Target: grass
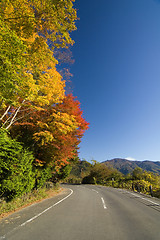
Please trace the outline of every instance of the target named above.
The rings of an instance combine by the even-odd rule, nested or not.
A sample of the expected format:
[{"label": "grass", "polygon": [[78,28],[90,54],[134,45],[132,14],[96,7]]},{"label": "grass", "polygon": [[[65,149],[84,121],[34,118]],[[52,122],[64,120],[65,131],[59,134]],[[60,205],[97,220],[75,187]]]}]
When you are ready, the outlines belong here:
[{"label": "grass", "polygon": [[44,188],[36,190],[34,190],[30,193],[24,195],[20,197],[14,199],[8,202],[6,201],[5,200],[0,202],[0,219],[5,217],[14,212],[21,209],[22,208],[30,205],[34,203],[39,202],[44,199],[52,197],[58,194],[61,190],[62,189],[58,186],[60,185],[57,185],[50,189]]}]

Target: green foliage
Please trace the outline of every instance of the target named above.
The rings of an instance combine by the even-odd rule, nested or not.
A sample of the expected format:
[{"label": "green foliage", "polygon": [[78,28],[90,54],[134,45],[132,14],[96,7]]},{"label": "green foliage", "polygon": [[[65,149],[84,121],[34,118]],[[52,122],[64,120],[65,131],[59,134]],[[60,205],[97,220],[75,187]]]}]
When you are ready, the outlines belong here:
[{"label": "green foliage", "polygon": [[73,163],[71,171],[71,175],[74,176],[76,176],[78,178],[83,178],[89,174],[90,172],[91,167],[91,163],[90,163],[85,160],[80,161],[78,158],[78,161],[75,163]]},{"label": "green foliage", "polygon": [[[92,165],[90,165],[89,172],[88,174],[83,177],[82,182],[84,184],[99,184],[112,187],[119,188],[124,188],[152,195],[156,197],[160,197],[160,176],[151,172],[144,171],[140,168],[139,167],[135,168],[131,174],[124,175],[116,169],[112,168],[114,167],[104,165],[103,163],[99,163],[95,161],[92,161]],[[71,182],[71,177],[69,178],[70,182]],[[151,191],[151,187],[152,189],[152,194]],[[76,177],[75,175],[73,179]]]},{"label": "green foliage", "polygon": [[16,198],[9,201],[4,201],[6,200],[1,201],[0,208],[0,216],[5,216],[5,214],[9,212],[14,211],[24,206],[29,205],[35,202],[43,199],[46,198],[50,197],[59,191],[59,189],[60,189],[58,185],[53,185],[52,189],[45,188],[41,188],[37,190],[34,189],[32,192],[28,193]]},{"label": "green foliage", "polygon": [[[18,102],[18,96],[20,97],[24,94],[22,84],[25,80],[24,81],[24,76],[22,73],[23,68],[24,70],[25,61],[24,52],[26,51],[26,47],[16,34],[14,31],[10,31],[9,27],[0,19],[0,90],[0,97],[1,107],[2,109],[5,105],[3,104],[11,104],[16,105],[14,104]],[[25,90],[26,94],[28,93],[26,88]]]},{"label": "green foliage", "polygon": [[111,172],[108,167],[107,167],[103,164],[98,163],[94,163],[94,164],[91,169],[90,176],[92,180],[93,178],[93,181],[96,185],[96,183],[99,184],[103,184],[106,179],[109,178],[109,177],[111,173]]},{"label": "green foliage", "polygon": [[35,187],[36,189],[44,187],[45,183],[49,180],[53,182],[53,183],[57,183],[62,180],[63,180],[68,177],[72,167],[70,166],[72,165],[66,165],[60,168],[58,172],[55,171],[54,167],[53,167],[50,165],[44,165],[46,166],[38,167],[34,167],[35,169]]},{"label": "green foliage", "polygon": [[0,129],[0,193],[1,195],[10,199],[23,194],[24,193],[30,192],[33,188],[35,183],[35,180],[33,170],[32,163],[34,159],[32,154],[28,151],[23,149],[22,145],[18,142],[12,139],[8,136],[6,131]]},{"label": "green foliage", "polygon": [[133,171],[132,173],[133,179],[138,180],[142,179],[143,175],[142,176],[143,171],[140,167],[136,167]]},{"label": "green foliage", "polygon": [[[77,18],[76,10],[73,6],[74,0],[46,0],[42,1],[38,0],[4,0],[0,2],[0,126],[0,195],[9,199],[17,197],[32,190],[43,187],[48,180],[55,182],[65,179],[69,174],[71,170],[71,165],[69,165],[77,155],[78,146],[83,135],[89,124],[85,120],[78,100],[71,94],[65,96],[65,81],[57,70],[58,58],[56,56],[57,48],[60,52],[63,48],[67,48],[75,42],[71,38],[70,33],[76,29],[75,22]],[[81,169],[81,177],[83,177],[84,169],[88,167],[82,164]],[[10,133],[2,129],[10,129]]]},{"label": "green foliage", "polygon": [[44,187],[44,183],[45,184],[47,180],[49,180],[52,176],[51,168],[48,166],[45,166],[41,167],[35,168],[35,174],[36,172],[35,179],[35,187],[36,189]]},{"label": "green foliage", "polygon": [[83,183],[98,184],[104,184],[108,181],[109,181],[114,178],[114,180],[119,180],[120,177],[122,177],[122,174],[115,169],[112,169],[101,163],[99,163],[95,161],[93,161],[93,164],[91,166],[89,175],[87,176],[83,179]]},{"label": "green foliage", "polygon": [[90,172],[92,164],[86,161],[87,160],[82,160],[82,161],[77,157],[78,158],[74,159],[70,166],[71,168],[70,174],[68,176],[65,180],[65,182],[73,184],[81,184],[83,180],[84,181],[86,180],[84,180],[90,173]]},{"label": "green foliage", "polygon": [[56,168],[54,169],[53,167],[52,176],[50,180],[54,183],[62,181],[66,179],[69,175],[72,168],[70,164],[65,164],[67,165],[64,165],[59,168],[54,167]]},{"label": "green foliage", "polygon": [[65,179],[65,183],[66,182],[70,184],[81,184],[82,183],[82,179],[78,177],[77,177],[74,175],[70,175]]},{"label": "green foliage", "polygon": [[71,171],[72,167],[71,165],[66,165],[60,169],[59,177],[62,181],[63,180],[68,177]]}]

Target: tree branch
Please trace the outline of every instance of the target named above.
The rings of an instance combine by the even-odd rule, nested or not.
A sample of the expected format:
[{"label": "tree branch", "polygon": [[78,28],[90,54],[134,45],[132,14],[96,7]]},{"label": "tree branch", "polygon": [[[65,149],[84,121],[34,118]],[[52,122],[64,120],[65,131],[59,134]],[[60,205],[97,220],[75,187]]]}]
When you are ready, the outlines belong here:
[{"label": "tree branch", "polygon": [[3,119],[8,112],[11,107],[12,106],[8,106],[8,107],[0,119],[1,121]]}]

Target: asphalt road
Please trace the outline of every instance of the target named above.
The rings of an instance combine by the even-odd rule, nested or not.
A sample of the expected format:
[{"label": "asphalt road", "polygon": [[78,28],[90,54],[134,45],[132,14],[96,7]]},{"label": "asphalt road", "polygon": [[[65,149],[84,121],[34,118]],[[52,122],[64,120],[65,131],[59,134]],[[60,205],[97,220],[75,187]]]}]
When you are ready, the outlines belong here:
[{"label": "asphalt road", "polygon": [[53,239],[58,240],[160,240],[160,200],[148,197],[135,193],[130,192],[125,190],[109,188],[100,186],[84,185],[63,185],[66,189],[64,193],[51,199],[46,200],[41,203],[28,207],[0,221],[0,239],[17,240],[49,240]]}]

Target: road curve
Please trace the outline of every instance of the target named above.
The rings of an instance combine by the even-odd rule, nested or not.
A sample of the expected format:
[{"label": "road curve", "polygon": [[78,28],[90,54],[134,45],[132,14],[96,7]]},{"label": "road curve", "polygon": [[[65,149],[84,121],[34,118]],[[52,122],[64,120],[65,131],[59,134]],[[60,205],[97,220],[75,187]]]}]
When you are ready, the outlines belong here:
[{"label": "road curve", "polygon": [[63,185],[66,189],[65,193],[60,196],[58,196],[20,211],[4,219],[0,223],[0,239],[17,240],[49,240],[53,239],[60,240],[160,240],[160,200],[151,198],[124,190],[92,185]]}]

